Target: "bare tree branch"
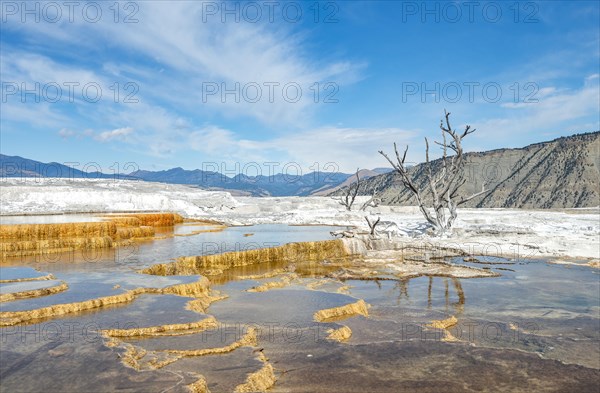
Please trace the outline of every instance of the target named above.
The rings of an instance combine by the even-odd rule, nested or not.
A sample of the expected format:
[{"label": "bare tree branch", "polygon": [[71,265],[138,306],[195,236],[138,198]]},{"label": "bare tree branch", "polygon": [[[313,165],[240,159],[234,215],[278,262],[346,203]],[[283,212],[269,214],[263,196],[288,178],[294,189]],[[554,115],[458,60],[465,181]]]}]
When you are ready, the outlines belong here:
[{"label": "bare tree branch", "polygon": [[[440,128],[442,135],[442,142],[433,141],[442,148],[441,168],[434,174],[433,164],[430,160],[429,149],[429,140],[425,138],[426,148],[425,152],[426,160],[424,164],[425,168],[426,184],[433,200],[430,208],[426,207],[422,196],[423,191],[416,186],[405,165],[406,154],[408,150],[408,145],[401,159],[395,143],[394,148],[396,156],[396,162],[392,161],[383,151],[379,151],[387,160],[401,177],[403,185],[411,191],[414,196],[425,219],[433,226],[436,233],[440,234],[450,229],[457,216],[456,208],[474,198],[488,192],[483,184],[482,191],[456,201],[459,189],[467,182],[460,176],[465,166],[462,143],[462,139],[476,130],[467,125],[462,133],[457,133],[450,124],[450,113],[445,110],[444,117],[440,122]],[[447,155],[449,150],[455,154]],[[431,207],[436,215],[431,214]]]},{"label": "bare tree branch", "polygon": [[429,211],[425,208],[421,194],[420,190],[416,186],[413,182],[411,178],[405,165],[406,156],[408,149],[407,145],[401,160],[398,152],[396,143],[394,143],[394,149],[397,160],[397,162],[393,162],[385,152],[379,151],[382,156],[385,157],[395,170],[396,172],[400,174],[402,182],[405,187],[409,188],[417,200],[417,202],[422,213],[429,223],[436,226],[436,221]]},{"label": "bare tree branch", "polygon": [[346,210],[351,211],[352,206],[358,193],[360,185],[359,168],[357,168],[356,174],[356,178],[357,178],[356,182],[349,186],[348,187],[346,195],[340,198],[338,202],[342,205],[346,207]]},{"label": "bare tree branch", "polygon": [[371,198],[364,203],[363,204],[359,210],[361,211],[365,211],[367,207],[375,207],[379,206],[380,202],[381,202],[379,198],[376,197],[377,193],[377,192],[375,189],[372,194]]},{"label": "bare tree branch", "polygon": [[379,223],[381,219],[381,217],[378,217],[376,221],[372,222],[370,221],[368,216],[365,216],[365,218],[369,226],[370,230],[370,235],[376,236],[375,235],[377,234],[375,233],[376,227]]},{"label": "bare tree branch", "polygon": [[482,185],[482,190],[479,192],[471,195],[467,197],[464,197],[459,201],[456,203],[458,207],[459,206],[467,202],[476,197],[484,194],[489,192],[489,191],[485,189],[485,184]]}]

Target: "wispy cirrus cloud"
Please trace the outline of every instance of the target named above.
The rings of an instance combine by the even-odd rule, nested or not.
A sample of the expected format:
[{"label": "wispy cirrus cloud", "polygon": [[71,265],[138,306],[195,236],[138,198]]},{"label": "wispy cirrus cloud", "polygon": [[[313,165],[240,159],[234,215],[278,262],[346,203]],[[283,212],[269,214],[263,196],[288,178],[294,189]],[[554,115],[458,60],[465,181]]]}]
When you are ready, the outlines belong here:
[{"label": "wispy cirrus cloud", "polygon": [[[581,87],[568,89],[566,88],[546,87],[540,90],[537,96],[537,102],[531,103],[507,103],[502,106],[504,116],[481,120],[477,122],[478,128],[517,135],[525,133],[534,134],[541,132],[555,132],[559,131],[573,121],[596,118],[594,130],[600,129],[600,123],[598,119],[598,106],[600,102],[600,87],[598,74],[592,74],[585,78]],[[586,130],[572,130],[573,132]]]},{"label": "wispy cirrus cloud", "polygon": [[[60,81],[103,81],[105,94],[114,82],[132,80],[139,90],[138,97],[150,106],[175,107],[178,111],[202,114],[209,117],[248,118],[268,126],[306,124],[317,108],[315,104],[315,83],[351,84],[361,79],[361,70],[365,64],[346,59],[314,58],[306,48],[306,36],[293,31],[290,26],[267,23],[221,23],[218,17],[202,22],[203,2],[179,2],[148,1],[139,3],[138,23],[88,23],[77,17],[72,24],[63,18],[60,23],[7,24],[6,28],[19,31],[31,38],[51,37],[54,47],[87,52],[96,58],[96,63],[66,57],[64,62],[54,61],[42,54],[22,55],[17,49],[8,47],[8,58],[16,59],[9,64],[11,74],[24,75],[33,80]],[[260,88],[258,101],[253,103],[256,85]],[[206,95],[209,84],[211,89],[218,88],[217,93]],[[113,50],[106,52],[103,48],[110,46]],[[127,57],[127,61],[118,60]]]}]

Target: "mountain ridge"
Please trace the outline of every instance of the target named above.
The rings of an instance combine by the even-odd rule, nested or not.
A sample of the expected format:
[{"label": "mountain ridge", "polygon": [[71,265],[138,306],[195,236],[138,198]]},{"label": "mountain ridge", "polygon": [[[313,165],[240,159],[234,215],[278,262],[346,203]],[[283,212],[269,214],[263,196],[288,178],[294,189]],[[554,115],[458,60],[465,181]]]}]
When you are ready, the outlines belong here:
[{"label": "mountain ridge", "polygon": [[[498,149],[482,152],[470,152],[464,154],[466,165],[459,177],[467,181],[458,193],[459,198],[473,194],[481,190],[484,183],[488,192],[468,202],[464,207],[509,208],[556,208],[595,207],[600,205],[600,131],[596,131],[557,138],[551,141],[537,142],[524,147]],[[416,202],[411,192],[403,186],[398,174],[392,172],[361,181],[359,188],[359,195],[371,195],[375,191],[385,205],[415,205]],[[431,197],[426,184],[425,163],[420,163],[410,168],[409,173],[423,193],[425,201],[430,201]],[[431,162],[433,173],[441,169],[441,158]],[[340,189],[329,195],[336,196],[345,194],[348,189]]]},{"label": "mountain ridge", "polygon": [[191,185],[210,190],[221,190],[230,192],[235,195],[262,196],[307,196],[316,190],[323,189],[332,189],[349,178],[352,174],[326,172],[312,172],[302,175],[289,175],[280,173],[268,176],[248,176],[244,174],[240,174],[230,177],[218,172],[199,170],[201,169],[186,170],[180,167],[157,171],[137,170],[128,174],[108,174],[100,172],[86,172],[57,162],[45,163],[17,156],[11,156],[0,154],[0,177],[21,177],[28,178],[43,177],[105,179],[109,178]]}]

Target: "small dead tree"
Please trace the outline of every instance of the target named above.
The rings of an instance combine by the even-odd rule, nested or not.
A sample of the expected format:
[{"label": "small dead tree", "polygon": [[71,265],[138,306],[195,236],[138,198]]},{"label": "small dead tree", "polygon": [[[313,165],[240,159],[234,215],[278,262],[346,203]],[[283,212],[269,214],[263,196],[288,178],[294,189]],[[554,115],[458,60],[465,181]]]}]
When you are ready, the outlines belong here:
[{"label": "small dead tree", "polygon": [[[432,206],[426,206],[423,196],[423,190],[419,189],[409,174],[405,163],[408,145],[401,158],[395,142],[394,147],[396,162],[387,155],[382,150],[378,152],[384,156],[401,178],[403,185],[409,189],[415,197],[421,212],[425,218],[433,227],[436,234],[441,235],[450,229],[457,216],[457,207],[486,192],[484,184],[480,192],[458,199],[457,192],[467,179],[458,179],[465,163],[463,154],[462,139],[476,130],[467,125],[462,133],[457,133],[451,126],[449,120],[450,113],[445,110],[445,120],[440,121],[440,126],[443,142],[434,142],[442,147],[443,155],[441,161],[441,170],[434,174],[432,170],[432,164],[429,158],[429,141],[425,137],[426,151],[426,171],[427,183],[432,199]],[[433,208],[434,214],[429,210]]]},{"label": "small dead tree", "polygon": [[353,205],[356,197],[358,193],[360,184],[359,170],[357,167],[356,176],[356,182],[348,186],[347,191],[345,196],[340,197],[338,201],[341,205],[345,206],[347,211],[351,211]]},{"label": "small dead tree", "polygon": [[376,234],[376,227],[379,223],[381,219],[381,217],[378,217],[376,221],[372,222],[367,215],[366,217],[365,215],[365,220],[366,220],[370,229],[370,235],[375,236]]},{"label": "small dead tree", "polygon": [[374,190],[370,199],[368,200],[361,206],[360,211],[365,211],[367,207],[375,207],[379,206],[380,202],[381,202],[379,198],[377,198],[377,192],[378,191]]}]

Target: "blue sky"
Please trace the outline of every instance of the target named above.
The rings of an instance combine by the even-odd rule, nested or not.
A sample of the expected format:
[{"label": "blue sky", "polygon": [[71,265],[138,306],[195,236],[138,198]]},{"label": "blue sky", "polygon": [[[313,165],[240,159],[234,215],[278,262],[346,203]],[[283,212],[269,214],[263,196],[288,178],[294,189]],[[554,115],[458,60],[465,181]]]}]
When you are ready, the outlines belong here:
[{"label": "blue sky", "polygon": [[227,171],[259,166],[264,172],[299,166],[305,173],[314,169],[343,171],[386,166],[377,150],[390,150],[392,142],[411,145],[409,161],[423,161],[423,137],[437,138],[444,107],[450,111],[456,128],[469,123],[478,130],[463,143],[469,152],[521,145],[599,129],[600,7],[597,1],[481,2],[235,2],[155,1],[127,2],[38,2],[2,1],[1,62],[2,97],[0,150],[4,154],[57,162],[97,163],[105,173],[117,162],[122,173],[136,168],[158,170],[179,166],[190,169],[225,165]]}]

